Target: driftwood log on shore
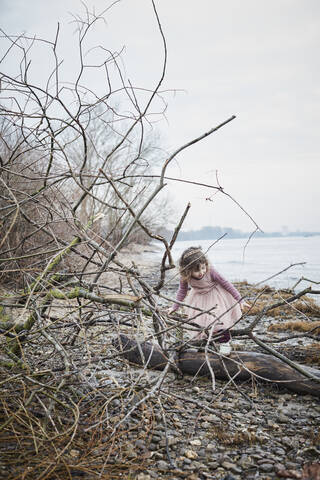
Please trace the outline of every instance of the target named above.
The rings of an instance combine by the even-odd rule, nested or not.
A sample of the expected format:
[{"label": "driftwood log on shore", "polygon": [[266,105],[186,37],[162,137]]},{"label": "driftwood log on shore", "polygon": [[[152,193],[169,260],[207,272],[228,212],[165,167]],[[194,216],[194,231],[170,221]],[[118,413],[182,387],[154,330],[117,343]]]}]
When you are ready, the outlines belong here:
[{"label": "driftwood log on shore", "polygon": [[[271,355],[253,352],[241,352],[235,351],[227,358],[221,358],[220,355],[213,353],[208,354],[210,365],[217,379],[227,380],[231,377],[238,381],[248,380],[252,374],[266,381],[273,382],[294,392],[302,394],[309,394],[320,397],[320,371],[309,367],[302,367],[308,372],[314,376],[319,378],[319,382],[307,378],[293,368],[277,358]],[[139,365],[147,365],[147,368],[163,370],[167,363],[167,358],[157,345],[149,342],[143,342],[138,346],[137,341],[121,334],[113,343],[116,348],[120,351],[125,359],[132,363]],[[186,374],[211,377],[210,371],[205,353],[185,350],[176,354],[175,359],[175,364],[181,372]]]}]

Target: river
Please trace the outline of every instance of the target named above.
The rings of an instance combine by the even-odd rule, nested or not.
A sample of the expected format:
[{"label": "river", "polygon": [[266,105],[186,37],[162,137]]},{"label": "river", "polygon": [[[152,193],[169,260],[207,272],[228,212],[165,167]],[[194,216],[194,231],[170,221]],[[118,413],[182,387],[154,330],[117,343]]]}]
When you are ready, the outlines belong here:
[{"label": "river", "polygon": [[[213,245],[214,240],[177,241],[172,251],[176,264],[180,256],[185,249],[192,245],[201,246],[204,251],[208,251],[208,257],[212,265],[224,276],[231,281],[239,281],[246,280],[252,284],[267,284],[276,288],[292,288],[300,278],[304,277],[315,282],[320,282],[320,235],[307,237],[282,237],[252,238],[247,245],[248,239],[243,238],[237,239],[223,238]],[[303,280],[298,288],[306,287],[310,283]]]}]

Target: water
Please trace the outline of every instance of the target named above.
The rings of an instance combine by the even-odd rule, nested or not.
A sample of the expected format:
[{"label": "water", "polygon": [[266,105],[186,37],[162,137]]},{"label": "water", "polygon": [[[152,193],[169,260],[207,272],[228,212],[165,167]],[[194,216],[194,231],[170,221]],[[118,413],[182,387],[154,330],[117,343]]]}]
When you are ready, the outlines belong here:
[{"label": "water", "polygon": [[[212,265],[226,278],[231,281],[247,280],[250,284],[267,284],[276,288],[292,288],[302,276],[316,282],[320,282],[320,235],[311,237],[286,237],[252,238],[246,247],[247,239],[228,239],[224,238],[209,249],[208,257]],[[196,240],[194,241],[177,241],[172,252],[176,265],[183,251],[191,245],[201,246],[205,252],[215,240]],[[299,285],[298,289],[307,287],[310,283],[304,280]],[[320,286],[314,285],[315,290]],[[302,263],[304,265],[293,265]]]}]

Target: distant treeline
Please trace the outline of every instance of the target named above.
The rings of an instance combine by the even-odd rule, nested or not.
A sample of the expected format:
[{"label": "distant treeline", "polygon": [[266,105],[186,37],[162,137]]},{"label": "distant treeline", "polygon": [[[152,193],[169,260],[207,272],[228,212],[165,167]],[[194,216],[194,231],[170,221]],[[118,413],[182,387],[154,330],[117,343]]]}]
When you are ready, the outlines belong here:
[{"label": "distant treeline", "polygon": [[[205,226],[199,230],[181,231],[178,236],[178,240],[207,240],[218,238],[225,234],[227,238],[248,238],[250,235],[250,233],[239,230],[226,227],[210,226]],[[297,231],[293,232],[256,232],[254,235],[255,238],[260,237],[266,238],[267,237],[274,237],[311,236],[320,235],[320,232],[310,232]]]}]

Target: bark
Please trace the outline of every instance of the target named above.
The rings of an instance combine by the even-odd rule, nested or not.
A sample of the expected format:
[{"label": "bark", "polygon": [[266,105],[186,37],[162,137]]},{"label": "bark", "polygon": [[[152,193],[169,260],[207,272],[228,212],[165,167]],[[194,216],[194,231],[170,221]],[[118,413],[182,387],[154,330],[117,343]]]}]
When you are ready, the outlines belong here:
[{"label": "bark", "polygon": [[[319,382],[310,380],[282,361],[270,355],[253,352],[241,352],[235,351],[227,358],[222,359],[220,355],[213,353],[208,354],[210,365],[217,379],[226,380],[234,376],[236,381],[241,381],[249,379],[252,375],[256,375],[261,379],[275,383],[291,391],[302,394],[308,394],[320,397],[320,371],[309,367],[304,367],[304,369],[319,378]],[[139,345],[143,353],[144,359],[142,357],[136,341],[121,334],[113,343],[116,348],[122,352],[122,354],[129,362],[140,365],[145,365],[149,368],[160,370],[164,369],[168,360],[165,354],[156,345],[149,342],[144,342]],[[210,371],[207,363],[205,354],[201,352],[189,351],[177,352],[175,358],[176,367],[183,373],[191,375],[207,376],[210,377]]]}]

